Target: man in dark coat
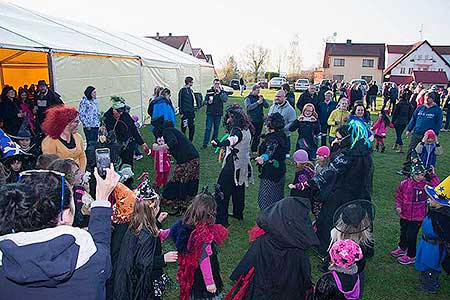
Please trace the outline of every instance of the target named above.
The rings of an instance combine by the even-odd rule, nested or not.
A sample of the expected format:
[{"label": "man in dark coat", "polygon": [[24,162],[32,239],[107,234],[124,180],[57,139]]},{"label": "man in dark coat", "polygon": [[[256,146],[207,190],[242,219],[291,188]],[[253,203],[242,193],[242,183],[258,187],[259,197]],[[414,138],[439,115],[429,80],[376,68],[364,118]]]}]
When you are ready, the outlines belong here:
[{"label": "man in dark coat", "polygon": [[35,110],[37,114],[37,126],[40,131],[40,126],[45,118],[45,114],[46,110],[52,106],[60,104],[64,104],[60,97],[61,96],[49,88],[44,80],[38,80],[38,90],[35,96],[35,100],[36,104]]},{"label": "man in dark coat", "polygon": [[312,292],[311,269],[307,251],[310,247],[318,245],[318,241],[313,229],[309,216],[310,206],[310,199],[295,197],[289,197],[281,200],[261,212],[257,220],[258,230],[263,230],[264,234],[260,235],[251,245],[249,249],[233,272],[230,277],[234,281],[254,270],[254,275],[248,287],[248,299],[255,300],[271,300],[275,299],[292,300],[305,299]]},{"label": "man in dark coat", "polygon": [[301,113],[305,104],[310,103],[314,104],[315,110],[317,112],[319,111],[318,106],[319,103],[318,96],[316,93],[316,88],[313,84],[309,84],[308,90],[301,94],[297,103],[297,107]]},{"label": "man in dark coat", "polygon": [[204,138],[202,148],[206,148],[210,140],[211,134],[211,130],[214,126],[213,133],[213,140],[216,140],[218,137],[219,129],[223,112],[223,104],[227,101],[228,97],[224,90],[221,87],[219,79],[215,79],[213,83],[213,87],[207,91],[205,97],[204,102],[207,106],[206,115],[206,122]]},{"label": "man in dark coat", "polygon": [[181,119],[181,131],[185,134],[188,127],[189,129],[189,139],[192,143],[193,139],[195,130],[195,119],[194,94],[192,89],[193,83],[193,78],[189,76],[185,78],[185,87],[181,88],[178,94],[178,106]]}]

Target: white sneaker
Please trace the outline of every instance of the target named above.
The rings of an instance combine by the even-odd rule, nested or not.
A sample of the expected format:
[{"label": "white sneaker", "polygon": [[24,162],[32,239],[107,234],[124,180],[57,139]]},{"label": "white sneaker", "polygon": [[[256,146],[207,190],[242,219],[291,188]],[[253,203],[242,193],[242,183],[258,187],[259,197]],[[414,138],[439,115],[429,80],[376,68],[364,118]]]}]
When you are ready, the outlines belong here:
[{"label": "white sneaker", "polygon": [[286,154],[286,158],[290,158],[291,157],[290,154]]},{"label": "white sneaker", "polygon": [[133,159],[134,157],[134,160],[138,161],[142,159],[143,157],[143,155],[134,155]]}]

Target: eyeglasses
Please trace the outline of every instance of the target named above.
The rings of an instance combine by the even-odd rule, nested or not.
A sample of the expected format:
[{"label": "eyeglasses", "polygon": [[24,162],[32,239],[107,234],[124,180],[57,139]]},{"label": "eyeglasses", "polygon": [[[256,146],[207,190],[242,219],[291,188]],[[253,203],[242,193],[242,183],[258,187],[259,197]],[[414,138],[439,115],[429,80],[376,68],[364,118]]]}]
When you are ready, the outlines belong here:
[{"label": "eyeglasses", "polygon": [[20,173],[19,174],[18,182],[20,183],[22,179],[23,176],[30,176],[34,174],[51,174],[56,175],[61,177],[61,192],[60,213],[60,219],[62,222],[63,210],[64,201],[65,183],[65,174],[57,171],[51,170],[28,170]]}]

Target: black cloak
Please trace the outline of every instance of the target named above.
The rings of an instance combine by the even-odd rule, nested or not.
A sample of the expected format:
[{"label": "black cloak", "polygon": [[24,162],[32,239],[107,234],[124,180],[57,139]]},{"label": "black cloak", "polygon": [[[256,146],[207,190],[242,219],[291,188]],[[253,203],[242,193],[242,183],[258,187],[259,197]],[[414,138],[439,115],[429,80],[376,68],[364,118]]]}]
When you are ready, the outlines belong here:
[{"label": "black cloak", "polygon": [[318,189],[323,205],[316,223],[317,229],[317,234],[321,243],[319,251],[323,256],[327,255],[327,249],[329,245],[330,237],[330,232],[333,227],[333,217],[337,209],[342,205],[356,199],[364,199],[371,200],[373,164],[371,155],[371,151],[363,141],[358,141],[352,148],[347,145],[337,151],[329,165],[323,169],[314,177],[308,182],[313,189]]},{"label": "black cloak", "polygon": [[310,205],[310,199],[296,197],[288,197],[274,204],[263,211],[257,219],[257,225],[263,229],[266,233],[255,240],[229,278],[236,281],[240,276],[248,273],[251,268],[255,268],[254,276],[248,299],[269,300],[294,300],[304,299],[312,287],[311,270],[307,249],[319,243],[315,234],[309,217]]},{"label": "black cloak", "polygon": [[120,253],[117,261],[115,265],[116,267],[114,279],[114,287],[113,300],[136,300],[153,299],[154,292],[152,276],[154,255],[158,237],[154,237],[147,229],[142,229],[138,237],[128,229],[123,238]]}]

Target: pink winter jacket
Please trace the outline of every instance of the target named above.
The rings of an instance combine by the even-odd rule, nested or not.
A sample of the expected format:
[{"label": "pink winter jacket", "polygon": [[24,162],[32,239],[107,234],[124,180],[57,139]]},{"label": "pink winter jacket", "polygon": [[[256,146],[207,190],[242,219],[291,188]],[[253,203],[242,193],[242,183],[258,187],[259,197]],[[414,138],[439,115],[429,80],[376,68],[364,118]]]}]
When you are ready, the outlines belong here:
[{"label": "pink winter jacket", "polygon": [[[379,117],[372,127],[371,129],[373,132],[375,136],[386,137],[388,129],[381,117]],[[393,128],[393,124],[391,122],[388,127]]]},{"label": "pink winter jacket", "polygon": [[420,182],[415,182],[412,178],[408,178],[402,181],[398,187],[396,191],[396,208],[401,208],[400,217],[404,219],[411,221],[422,221],[426,215],[427,203],[427,195],[424,189],[425,185],[437,186],[441,180],[434,174],[430,174],[431,178],[430,183],[425,180]]}]

